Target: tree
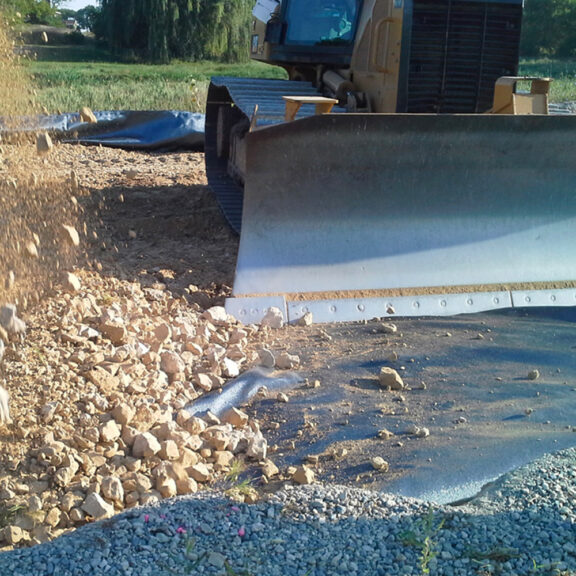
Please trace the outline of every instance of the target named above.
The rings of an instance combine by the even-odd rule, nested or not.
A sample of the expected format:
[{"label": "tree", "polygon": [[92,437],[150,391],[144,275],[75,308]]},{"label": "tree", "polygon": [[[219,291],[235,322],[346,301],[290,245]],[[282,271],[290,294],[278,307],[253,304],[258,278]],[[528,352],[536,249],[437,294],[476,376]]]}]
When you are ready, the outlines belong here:
[{"label": "tree", "polygon": [[106,39],[111,50],[117,57],[163,63],[175,58],[194,60],[211,59],[230,61],[241,61],[247,59],[248,55],[250,23],[253,0],[102,0],[101,18]]},{"label": "tree", "polygon": [[85,7],[75,12],[75,17],[79,25],[83,29],[90,30],[96,34],[98,28],[101,9],[91,5]]},{"label": "tree", "polygon": [[0,5],[0,11],[2,11],[13,20],[37,24],[55,24],[59,23],[59,19],[57,15],[58,8],[63,0],[53,0],[51,3],[46,0],[3,0]]},{"label": "tree", "polygon": [[521,52],[523,56],[530,57],[544,56],[557,57],[568,57],[576,54],[576,0],[526,0],[524,12]]}]

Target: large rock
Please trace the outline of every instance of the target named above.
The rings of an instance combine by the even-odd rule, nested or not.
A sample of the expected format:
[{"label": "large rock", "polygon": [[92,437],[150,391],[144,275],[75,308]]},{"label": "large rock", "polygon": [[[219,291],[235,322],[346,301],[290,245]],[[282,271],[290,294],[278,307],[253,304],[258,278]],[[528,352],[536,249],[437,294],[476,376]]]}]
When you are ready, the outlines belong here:
[{"label": "large rock", "polygon": [[183,495],[196,493],[198,490],[198,485],[196,481],[192,478],[188,478],[180,480],[176,480],[177,491],[178,495]]},{"label": "large rock", "polygon": [[88,107],[85,106],[81,108],[79,113],[81,118],[82,122],[91,123],[97,123],[97,119],[95,115],[92,110]]},{"label": "large rock", "polygon": [[239,364],[235,361],[227,357],[222,360],[221,367],[222,373],[224,377],[231,378],[236,378],[240,373],[240,368]]},{"label": "large rock", "polygon": [[72,509],[81,505],[83,501],[83,497],[78,493],[73,492],[69,492],[65,494],[60,503],[60,509],[68,514]]},{"label": "large rock", "polygon": [[235,458],[234,454],[229,451],[225,450],[223,451],[213,451],[212,457],[214,468],[217,471],[228,470]]},{"label": "large rock", "polygon": [[279,369],[283,369],[288,370],[297,368],[300,364],[300,359],[298,355],[293,355],[286,352],[282,352],[276,360],[276,365]]},{"label": "large rock", "polygon": [[139,458],[148,458],[153,456],[161,450],[161,445],[155,436],[149,432],[139,433],[134,439],[134,442],[132,446],[132,452],[134,457]]},{"label": "large rock", "polygon": [[174,421],[167,421],[159,424],[150,430],[151,435],[152,434],[161,442],[165,441],[169,439],[174,439],[175,435],[180,431],[180,427],[178,423]]},{"label": "large rock", "polygon": [[282,312],[279,308],[275,307],[271,307],[266,313],[261,322],[261,326],[266,326],[274,329],[278,329],[284,327],[284,316]]},{"label": "large rock", "polygon": [[122,505],[124,498],[124,489],[122,483],[120,479],[114,476],[107,476],[102,479],[101,490],[102,494],[106,499],[117,503]]},{"label": "large rock", "polygon": [[100,432],[100,440],[105,443],[112,442],[116,440],[121,437],[121,432],[115,420],[110,420],[101,427]]},{"label": "large rock", "polygon": [[107,395],[111,394],[120,387],[120,379],[112,375],[103,368],[96,366],[85,374],[86,378],[100,389],[100,391]]},{"label": "large rock", "polygon": [[233,407],[224,414],[221,419],[223,423],[227,423],[231,425],[236,428],[242,428],[247,425],[249,418],[248,414],[234,407]]},{"label": "large rock", "polygon": [[212,477],[211,471],[206,464],[200,462],[187,469],[189,476],[193,478],[195,481],[203,483],[210,481]]},{"label": "large rock", "polygon": [[269,459],[265,459],[261,465],[261,469],[262,473],[266,478],[270,478],[279,474],[279,469],[273,461]]},{"label": "large rock", "polygon": [[246,452],[247,457],[252,458],[259,461],[266,459],[267,453],[267,440],[260,434],[256,434],[248,439],[248,444]]},{"label": "large rock", "polygon": [[71,245],[77,247],[80,245],[80,237],[77,231],[73,226],[65,225],[63,223],[62,227],[63,231],[63,235],[67,242]]},{"label": "large rock", "polygon": [[71,482],[74,476],[76,471],[71,467],[65,466],[66,467],[59,468],[54,475],[54,483],[59,486],[64,487],[68,486]]},{"label": "large rock", "polygon": [[103,499],[99,494],[92,492],[87,496],[82,505],[81,508],[88,515],[97,520],[111,517],[114,513],[114,507]]},{"label": "large rock", "polygon": [[56,414],[60,407],[60,403],[56,401],[50,402],[41,407],[40,414],[41,418],[43,422],[47,424],[51,422]]},{"label": "large rock", "polygon": [[118,319],[114,319],[112,320],[104,320],[99,326],[100,332],[116,346],[120,346],[126,343],[128,334],[127,328],[122,320]]},{"label": "large rock", "polygon": [[199,434],[205,430],[208,426],[206,422],[202,419],[198,417],[190,415],[188,411],[184,410],[178,411],[176,422],[185,430],[191,434],[195,435]]},{"label": "large rock", "polygon": [[180,356],[176,352],[170,351],[166,351],[161,353],[160,357],[161,361],[160,364],[160,368],[169,375],[184,372],[186,366],[184,362]]},{"label": "large rock", "polygon": [[64,277],[63,281],[64,289],[70,292],[78,292],[81,288],[81,282],[79,278],[74,274],[70,272],[67,272]]},{"label": "large rock", "polygon": [[382,458],[383,457],[376,456],[371,459],[371,464],[374,469],[378,471],[385,472],[389,471],[389,463]]},{"label": "large rock", "polygon": [[312,484],[315,480],[315,475],[314,471],[307,467],[303,466],[299,466],[296,470],[292,477],[293,481],[298,484]]},{"label": "large rock", "polygon": [[173,440],[167,440],[161,443],[161,449],[158,454],[162,460],[178,460],[180,456],[179,449],[177,443]]},{"label": "large rock", "polygon": [[80,508],[75,508],[70,509],[69,517],[72,522],[77,523],[82,523],[84,522],[86,517],[86,513]]},{"label": "large rock", "polygon": [[178,492],[175,480],[170,476],[166,473],[161,473],[156,476],[156,480],[155,487],[158,492],[165,498],[176,496]]},{"label": "large rock", "polygon": [[45,132],[38,134],[36,141],[36,149],[38,154],[45,154],[51,151],[54,146],[51,138],[48,133]]},{"label": "large rock", "polygon": [[215,374],[209,373],[198,373],[194,378],[194,385],[206,392],[213,390],[220,389],[225,381]]},{"label": "large rock", "polygon": [[379,383],[382,388],[393,390],[402,390],[406,387],[402,379],[396,370],[392,368],[388,367],[381,367],[379,375]]},{"label": "large rock", "polygon": [[9,544],[14,545],[19,543],[23,541],[29,540],[29,534],[24,530],[17,526],[13,525],[11,526],[7,526],[0,531],[0,538],[4,540]]},{"label": "large rock", "polygon": [[62,518],[62,513],[60,509],[56,508],[52,508],[47,514],[44,520],[44,523],[52,528],[54,528],[59,525]]},{"label": "large rock", "polygon": [[[9,405],[9,396],[7,391],[0,385],[0,424],[10,424],[12,421],[10,416]],[[4,347],[1,339],[0,343],[2,343],[2,348]]]},{"label": "large rock", "polygon": [[114,407],[112,411],[112,416],[116,422],[120,425],[124,426],[130,423],[135,415],[136,411],[130,404],[123,402]]},{"label": "large rock", "polygon": [[202,432],[201,436],[209,447],[215,450],[225,450],[231,444],[231,427],[228,425],[218,425],[214,426],[211,426]]},{"label": "large rock", "polygon": [[201,317],[209,321],[210,323],[216,326],[228,324],[230,319],[224,307],[220,306],[214,306],[205,311]]}]

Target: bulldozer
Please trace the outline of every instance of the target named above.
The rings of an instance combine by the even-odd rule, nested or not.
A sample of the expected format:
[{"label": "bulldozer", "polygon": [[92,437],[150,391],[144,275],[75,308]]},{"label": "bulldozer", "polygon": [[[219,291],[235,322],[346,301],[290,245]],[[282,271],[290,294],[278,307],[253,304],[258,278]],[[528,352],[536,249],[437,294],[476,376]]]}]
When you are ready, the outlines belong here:
[{"label": "bulldozer", "polygon": [[549,114],[549,79],[518,77],[518,70],[523,0],[258,0],[254,7],[250,57],[285,69],[287,79],[211,78],[206,105],[205,152],[208,181],[230,225],[241,234],[233,293],[226,303],[227,310],[245,323],[259,323],[271,307],[279,308],[288,323],[312,317],[315,322],[355,321],[392,316],[440,316],[528,306],[576,306],[576,154],[571,144],[576,133],[576,115]]}]

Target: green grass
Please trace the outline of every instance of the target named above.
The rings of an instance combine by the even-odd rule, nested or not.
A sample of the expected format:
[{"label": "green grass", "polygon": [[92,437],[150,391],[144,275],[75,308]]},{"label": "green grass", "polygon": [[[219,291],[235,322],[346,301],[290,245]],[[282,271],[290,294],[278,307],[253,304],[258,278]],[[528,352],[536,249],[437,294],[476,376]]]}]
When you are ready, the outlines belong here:
[{"label": "green grass", "polygon": [[542,59],[527,59],[521,61],[519,73],[524,76],[547,77],[552,78],[550,100],[553,102],[569,102],[576,101],[576,60]]},{"label": "green grass", "polygon": [[[75,112],[85,105],[95,110],[138,110],[171,109],[204,112],[207,87],[211,76],[224,75],[248,77],[260,77],[285,78],[285,72],[280,68],[256,62],[235,65],[212,62],[175,62],[169,65],[130,64],[113,62],[108,54],[91,41],[78,45],[29,46],[28,50],[34,57],[23,59],[33,79],[37,95],[37,103],[46,113]],[[551,102],[576,101],[576,60],[525,59],[520,64],[520,75],[552,77]]]},{"label": "green grass", "polygon": [[106,53],[92,46],[71,46],[29,47],[36,57],[24,60],[32,79],[37,95],[37,103],[46,113],[75,112],[85,105],[95,110],[186,110],[203,113],[207,89],[210,77],[220,75],[282,78],[287,77],[282,69],[257,62],[249,62],[245,64],[224,64],[216,62],[175,62],[169,65],[128,64],[112,62]]}]

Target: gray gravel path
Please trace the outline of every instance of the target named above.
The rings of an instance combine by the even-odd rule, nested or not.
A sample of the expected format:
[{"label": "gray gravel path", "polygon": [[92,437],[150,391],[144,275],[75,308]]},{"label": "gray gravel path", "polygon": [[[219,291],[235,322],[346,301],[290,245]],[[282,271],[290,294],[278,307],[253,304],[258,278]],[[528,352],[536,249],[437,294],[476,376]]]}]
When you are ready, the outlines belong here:
[{"label": "gray gravel path", "polygon": [[448,576],[500,574],[519,576],[533,574],[576,575],[576,448],[549,455],[506,475],[487,487],[471,501],[460,507],[437,506],[421,501],[339,486],[319,485],[286,489],[257,505],[237,504],[218,495],[205,493],[189,498],[164,501],[158,506],[130,510],[107,521],[85,526],[48,544],[0,554],[0,576],[96,576],[105,574],[110,576],[219,575],[306,576],[351,575],[407,575],[428,573]]}]

